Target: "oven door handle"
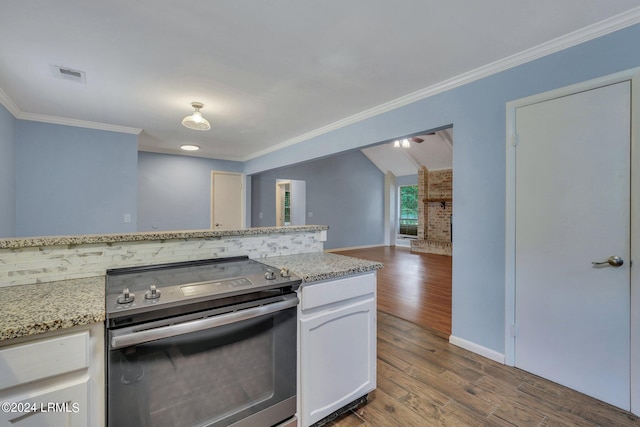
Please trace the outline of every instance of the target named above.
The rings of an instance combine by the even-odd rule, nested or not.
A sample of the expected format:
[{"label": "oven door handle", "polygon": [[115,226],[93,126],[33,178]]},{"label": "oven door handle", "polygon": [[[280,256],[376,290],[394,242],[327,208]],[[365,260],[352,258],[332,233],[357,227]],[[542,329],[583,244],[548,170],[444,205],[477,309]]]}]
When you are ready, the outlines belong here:
[{"label": "oven door handle", "polygon": [[119,336],[113,336],[111,339],[111,350],[114,350],[153,341],[176,336],[218,327],[246,320],[273,313],[294,307],[299,303],[298,297],[293,294],[283,301],[214,316],[187,322],[175,324],[168,326],[134,332]]}]

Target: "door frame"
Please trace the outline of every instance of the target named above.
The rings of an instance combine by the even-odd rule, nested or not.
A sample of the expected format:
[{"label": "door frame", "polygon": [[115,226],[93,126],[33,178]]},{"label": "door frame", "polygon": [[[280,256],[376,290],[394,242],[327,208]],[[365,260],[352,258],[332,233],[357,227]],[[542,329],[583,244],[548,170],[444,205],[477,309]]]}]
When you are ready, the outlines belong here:
[{"label": "door frame", "polygon": [[241,227],[246,229],[247,225],[246,204],[246,178],[245,174],[241,173],[223,171],[211,170],[210,179],[210,184],[211,189],[210,194],[210,228],[215,231],[214,208],[214,194],[215,190],[214,185],[214,177],[216,174],[221,175],[232,175],[239,176],[241,181],[241,204],[240,208],[241,212]]},{"label": "door frame", "polygon": [[[640,187],[640,67],[535,95],[512,101],[506,104],[506,213],[505,248],[505,365],[515,366],[516,305],[515,300],[515,264],[516,260],[515,247],[516,239],[515,230],[516,220],[515,216],[516,198],[515,186],[516,170],[516,153],[517,137],[515,133],[515,125],[516,109],[522,107],[624,81],[631,80],[631,194]],[[630,317],[631,403],[631,411],[636,414],[640,414],[640,274],[631,267],[630,274]],[[630,200],[631,236],[631,257],[640,254],[640,226],[633,226],[640,223],[640,195]]]}]

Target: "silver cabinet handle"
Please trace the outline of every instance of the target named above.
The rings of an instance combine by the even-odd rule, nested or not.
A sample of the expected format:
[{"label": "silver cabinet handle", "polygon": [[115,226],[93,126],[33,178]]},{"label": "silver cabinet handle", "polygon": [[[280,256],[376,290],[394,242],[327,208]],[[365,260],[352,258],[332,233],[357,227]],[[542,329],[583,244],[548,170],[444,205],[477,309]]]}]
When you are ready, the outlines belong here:
[{"label": "silver cabinet handle", "polygon": [[159,328],[139,331],[112,337],[110,350],[114,350],[126,347],[175,336],[217,327],[250,319],[284,310],[298,305],[299,301],[296,296],[291,296],[283,301],[229,313],[214,316],[207,318],[181,323]]},{"label": "silver cabinet handle", "polygon": [[603,265],[607,264],[614,267],[619,267],[623,265],[624,261],[618,256],[609,256],[607,260],[600,262],[592,262],[592,265],[596,266]]}]

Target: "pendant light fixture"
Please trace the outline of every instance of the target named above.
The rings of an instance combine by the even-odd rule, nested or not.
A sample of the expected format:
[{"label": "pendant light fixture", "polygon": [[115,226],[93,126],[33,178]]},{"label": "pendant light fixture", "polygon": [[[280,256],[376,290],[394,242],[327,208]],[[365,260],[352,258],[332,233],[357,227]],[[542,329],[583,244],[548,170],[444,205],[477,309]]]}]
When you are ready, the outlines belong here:
[{"label": "pendant light fixture", "polygon": [[204,118],[202,116],[199,109],[203,108],[203,104],[198,102],[192,102],[191,105],[195,110],[193,114],[185,117],[182,121],[182,125],[190,129],[197,130],[206,131],[210,129],[211,127],[208,121]]}]

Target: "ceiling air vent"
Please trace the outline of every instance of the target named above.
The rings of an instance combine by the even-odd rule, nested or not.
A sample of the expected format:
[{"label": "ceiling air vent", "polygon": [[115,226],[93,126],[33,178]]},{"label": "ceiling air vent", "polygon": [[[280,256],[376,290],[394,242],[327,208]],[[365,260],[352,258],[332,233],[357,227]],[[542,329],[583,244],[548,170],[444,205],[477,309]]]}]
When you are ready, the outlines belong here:
[{"label": "ceiling air vent", "polygon": [[54,76],[55,77],[59,78],[78,82],[86,84],[86,73],[82,71],[71,69],[71,68],[54,65],[51,65],[51,69]]}]

